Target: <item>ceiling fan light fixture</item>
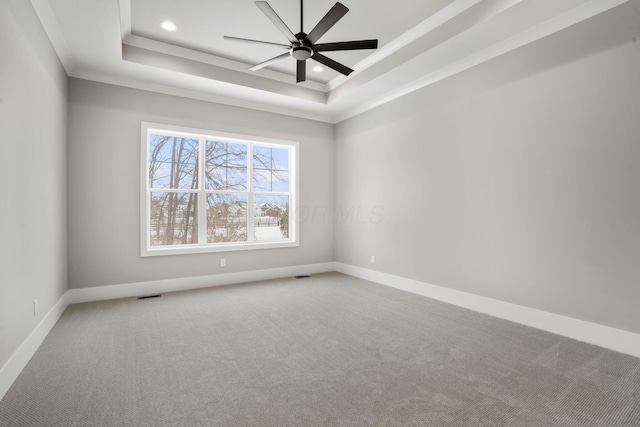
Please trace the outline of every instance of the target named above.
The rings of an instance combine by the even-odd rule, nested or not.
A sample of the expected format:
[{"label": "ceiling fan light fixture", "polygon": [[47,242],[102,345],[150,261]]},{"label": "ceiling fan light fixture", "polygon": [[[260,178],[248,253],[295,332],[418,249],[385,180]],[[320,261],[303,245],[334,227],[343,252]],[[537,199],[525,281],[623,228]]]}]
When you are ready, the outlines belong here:
[{"label": "ceiling fan light fixture", "polygon": [[305,46],[296,46],[298,47],[293,47],[291,51],[291,56],[297,60],[306,60],[310,58],[313,54],[313,50],[309,47]]}]

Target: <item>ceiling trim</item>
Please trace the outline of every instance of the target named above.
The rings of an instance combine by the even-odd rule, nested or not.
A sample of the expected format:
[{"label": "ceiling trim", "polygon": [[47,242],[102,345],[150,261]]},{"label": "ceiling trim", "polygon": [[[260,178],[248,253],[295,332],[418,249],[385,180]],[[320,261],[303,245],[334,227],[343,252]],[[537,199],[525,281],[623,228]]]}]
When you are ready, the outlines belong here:
[{"label": "ceiling trim", "polygon": [[259,75],[248,69],[255,64],[251,64],[223,57],[206,52],[174,44],[156,40],[133,33],[131,13],[132,8],[131,4],[131,0],[119,0],[119,5],[121,32],[122,40],[123,45],[129,45],[172,55],[213,65],[232,69],[252,77],[266,78],[286,83],[294,87],[304,87],[318,91],[328,92],[328,87],[326,84],[310,80],[300,83],[293,83],[294,74],[289,74],[284,72],[263,68]]},{"label": "ceiling trim", "polygon": [[[431,16],[427,19],[378,49],[358,63],[353,67],[354,71],[349,77],[354,76],[369,68],[377,63],[390,56],[399,50],[442,25],[450,21],[459,15],[483,0],[456,0]],[[347,76],[338,76],[327,83],[328,91],[333,90],[347,81]],[[521,0],[514,0],[517,2],[523,1]]]},{"label": "ceiling trim", "polygon": [[326,93],[300,86],[295,86],[285,82],[276,81],[260,76],[250,76],[228,68],[209,64],[199,61],[177,57],[169,54],[127,45],[122,45],[122,59],[128,61],[153,67],[206,78],[220,82],[232,84],[294,98],[300,100],[309,101],[326,105],[327,97]]},{"label": "ceiling trim", "polygon": [[[395,52],[389,59],[379,62],[377,66],[352,78],[346,83],[336,88],[329,93],[328,103],[333,104],[341,98],[362,86],[366,86],[373,80],[383,84],[385,74],[418,56],[426,54],[431,56],[431,52],[442,51],[442,45],[451,46],[451,42],[462,37],[477,26],[495,18],[509,9],[520,4],[524,0],[494,0],[490,2],[480,2],[451,18],[444,24],[433,28],[427,33]],[[408,83],[411,79],[404,78],[397,81],[397,85]],[[422,73],[426,73],[431,67],[422,68]],[[454,52],[459,48],[453,47]]]},{"label": "ceiling trim", "polygon": [[326,84],[312,81],[307,81],[297,84],[292,83],[293,75],[267,69],[262,69],[260,75],[248,70],[248,64],[199,51],[172,44],[159,41],[136,35],[130,34],[122,42],[124,51],[125,46],[130,46],[173,56],[179,58],[195,61],[211,65],[212,66],[221,67],[245,74],[259,81],[266,78],[272,80],[284,83],[293,88],[304,88],[324,93],[328,92]]},{"label": "ceiling trim", "polygon": [[119,10],[121,33],[121,37],[123,41],[128,39],[132,35],[131,6],[131,0],[119,0],[118,4],[119,6]]},{"label": "ceiling trim", "polygon": [[[502,0],[498,5],[489,7],[481,0],[456,0],[355,65],[355,74],[360,74],[356,79],[336,78],[326,84],[310,82],[306,85],[292,84],[288,74],[266,69],[258,75],[243,69],[248,64],[131,34],[131,0],[108,2],[109,24],[108,40],[101,46],[108,48],[108,56],[93,56],[91,61],[71,50],[78,35],[64,33],[57,19],[50,0],[30,0],[68,76],[138,89],[330,123],[337,123],[372,109],[541,39],[632,0],[571,0],[540,2],[536,0]],[[428,42],[439,30],[455,29],[460,17],[463,23],[470,16],[475,16],[478,26],[451,33],[450,39],[430,46]],[[529,17],[510,27],[513,17]],[[515,14],[505,15],[500,13],[515,6]],[[531,11],[545,12],[531,15]]]},{"label": "ceiling trim", "polygon": [[97,72],[93,70],[87,70],[77,69],[72,77],[96,82],[168,95],[215,103],[248,109],[283,115],[327,123],[336,124],[325,114],[316,113],[275,105],[272,103],[263,103],[253,100],[246,100],[234,97],[215,94],[198,90],[184,88],[166,84],[156,83],[144,80],[134,79],[118,76],[108,73]]},{"label": "ceiling trim", "polygon": [[[567,28],[625,3],[631,0],[593,0],[581,5],[507,39],[490,46],[475,54],[470,55],[449,65],[414,80],[408,83],[358,106],[349,108],[334,117],[332,121],[337,123],[387,103],[396,99],[476,66]],[[387,73],[384,78],[393,78],[400,75],[407,69],[424,69],[419,64],[427,56],[423,54]]]},{"label": "ceiling trim", "polygon": [[68,75],[73,71],[75,64],[69,48],[63,35],[54,13],[48,1],[46,0],[30,0],[32,5],[53,47],[57,54],[59,59]]}]

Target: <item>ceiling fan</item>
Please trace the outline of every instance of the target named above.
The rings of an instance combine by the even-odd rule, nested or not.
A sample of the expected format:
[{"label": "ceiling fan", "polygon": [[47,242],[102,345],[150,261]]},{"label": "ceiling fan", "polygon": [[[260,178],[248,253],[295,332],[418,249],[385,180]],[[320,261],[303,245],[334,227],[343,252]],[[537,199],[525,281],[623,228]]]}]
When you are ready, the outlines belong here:
[{"label": "ceiling fan", "polygon": [[227,36],[223,37],[229,40],[275,46],[288,50],[287,52],[251,67],[250,71],[256,71],[282,59],[290,56],[297,60],[296,83],[306,81],[306,59],[312,59],[344,75],[352,74],[352,69],[331,59],[319,52],[346,50],[377,49],[378,39],[325,43],[317,44],[317,41],[350,10],[338,1],[307,35],[303,30],[303,0],[301,0],[300,9],[300,33],[294,34],[266,1],[255,1],[256,5],[289,41],[290,45],[257,40]]}]

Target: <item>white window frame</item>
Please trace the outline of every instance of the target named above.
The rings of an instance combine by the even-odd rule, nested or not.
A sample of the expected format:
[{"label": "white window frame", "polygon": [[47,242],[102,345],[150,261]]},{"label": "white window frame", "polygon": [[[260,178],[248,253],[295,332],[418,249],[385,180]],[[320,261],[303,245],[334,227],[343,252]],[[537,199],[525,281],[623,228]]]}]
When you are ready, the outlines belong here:
[{"label": "white window frame", "polygon": [[[211,130],[146,122],[141,122],[141,146],[140,229],[141,257],[219,252],[295,247],[299,246],[298,220],[299,208],[299,142],[230,133]],[[198,177],[199,186],[196,191],[189,189],[177,189],[172,191],[198,193],[198,244],[163,246],[151,246],[150,241],[151,234],[149,173],[148,166],[148,148],[149,134],[154,132],[192,138],[198,138],[200,142],[200,153],[203,153],[206,140],[214,140],[222,142],[247,144],[247,195],[247,242],[206,243],[206,197],[207,191],[204,187],[204,173]],[[253,167],[253,154],[252,149],[254,144],[261,146],[270,146],[289,149],[289,193],[278,192],[270,193],[254,191],[252,171]],[[289,239],[282,241],[251,241],[254,237],[254,209],[253,202],[255,194],[289,195]],[[204,171],[204,156],[200,155],[200,171]]]}]

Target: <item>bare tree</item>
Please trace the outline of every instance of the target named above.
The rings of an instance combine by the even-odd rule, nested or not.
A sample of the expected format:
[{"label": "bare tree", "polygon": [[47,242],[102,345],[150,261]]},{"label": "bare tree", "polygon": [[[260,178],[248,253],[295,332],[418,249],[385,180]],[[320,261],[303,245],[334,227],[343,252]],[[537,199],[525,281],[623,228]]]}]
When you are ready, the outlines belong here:
[{"label": "bare tree", "polygon": [[[156,136],[151,147],[149,159],[149,184],[151,188],[159,188],[152,195],[152,209],[151,213],[152,225],[156,232],[152,234],[152,244],[161,245],[188,244],[197,242],[197,193],[188,190],[197,190],[198,158],[198,141],[186,138],[173,136]],[[162,192],[165,188],[174,190],[183,188],[185,192]]]}]

